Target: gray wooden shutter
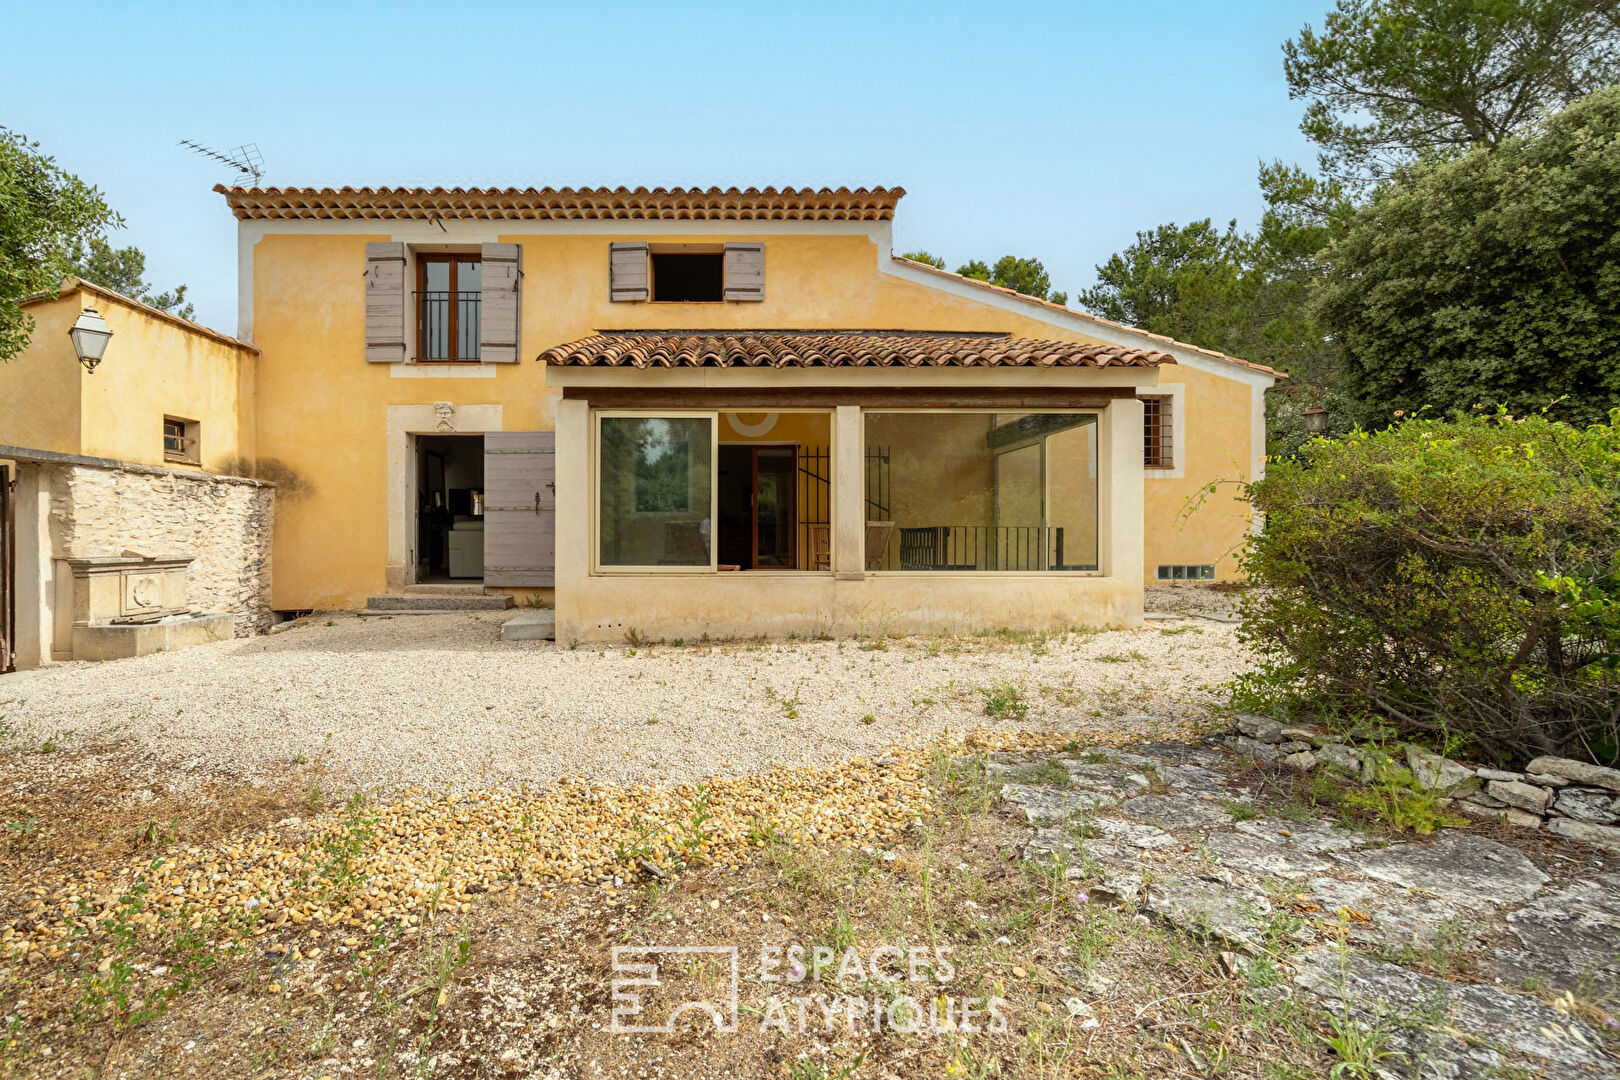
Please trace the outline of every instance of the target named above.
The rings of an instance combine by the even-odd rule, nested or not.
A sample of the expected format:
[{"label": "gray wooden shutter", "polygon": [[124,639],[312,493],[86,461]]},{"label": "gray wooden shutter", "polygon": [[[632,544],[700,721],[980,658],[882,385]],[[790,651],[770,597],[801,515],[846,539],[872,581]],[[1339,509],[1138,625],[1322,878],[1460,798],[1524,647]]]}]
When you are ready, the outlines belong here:
[{"label": "gray wooden shutter", "polygon": [[405,328],[406,306],[405,271],[405,244],[400,242],[373,242],[366,245],[367,264],[365,275],[366,325],[365,359],[369,362],[396,363],[405,360]]},{"label": "gray wooden shutter", "polygon": [[480,357],[484,362],[511,363],[518,361],[521,341],[521,245],[506,243],[486,243],[481,245],[482,279],[482,293],[480,301]]},{"label": "gray wooden shutter", "polygon": [[730,301],[764,301],[764,277],[765,259],[763,243],[727,243],[724,248],[724,299]]},{"label": "gray wooden shutter", "polygon": [[643,242],[616,242],[610,244],[610,301],[647,301],[650,296],[648,245]]},{"label": "gray wooden shutter", "polygon": [[555,432],[489,432],[484,435],[484,583],[495,586],[553,586],[555,582]]}]

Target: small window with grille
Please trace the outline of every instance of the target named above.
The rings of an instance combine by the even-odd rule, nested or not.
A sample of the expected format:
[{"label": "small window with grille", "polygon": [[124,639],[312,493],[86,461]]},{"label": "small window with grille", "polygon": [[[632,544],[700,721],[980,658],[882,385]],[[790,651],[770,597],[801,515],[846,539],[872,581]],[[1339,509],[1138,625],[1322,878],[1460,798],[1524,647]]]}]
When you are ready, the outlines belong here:
[{"label": "small window with grille", "polygon": [[1174,469],[1172,399],[1167,396],[1143,398],[1144,414],[1144,467],[1151,469]]},{"label": "small window with grille", "polygon": [[200,464],[200,423],[176,417],[165,416],[163,422],[163,453],[166,461],[188,464]]}]

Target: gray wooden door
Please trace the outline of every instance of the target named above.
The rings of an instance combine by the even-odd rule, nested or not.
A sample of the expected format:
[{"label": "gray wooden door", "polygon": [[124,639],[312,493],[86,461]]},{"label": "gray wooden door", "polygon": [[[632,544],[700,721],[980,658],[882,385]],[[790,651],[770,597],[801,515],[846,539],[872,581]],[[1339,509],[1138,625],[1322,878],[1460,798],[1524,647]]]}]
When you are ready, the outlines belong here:
[{"label": "gray wooden door", "polygon": [[484,581],[489,586],[555,586],[555,432],[489,432],[484,435],[485,454],[484,475],[485,496]]}]

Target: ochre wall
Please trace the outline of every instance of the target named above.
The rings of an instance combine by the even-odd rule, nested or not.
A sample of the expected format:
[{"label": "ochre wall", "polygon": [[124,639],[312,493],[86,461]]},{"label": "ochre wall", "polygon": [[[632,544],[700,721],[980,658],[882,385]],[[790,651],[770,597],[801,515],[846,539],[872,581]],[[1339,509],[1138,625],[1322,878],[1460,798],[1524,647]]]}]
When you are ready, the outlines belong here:
[{"label": "ochre wall", "polygon": [[[763,241],[766,245],[766,300],[754,303],[696,304],[612,303],[608,298],[608,245],[614,240],[687,243],[706,238],[693,233],[658,234],[657,223],[628,223],[621,235],[539,235],[510,231],[482,238],[523,245],[522,362],[492,366],[493,377],[410,377],[412,365],[367,364],[363,357],[365,244],[393,239],[385,223],[373,234],[303,234],[291,223],[251,241],[253,341],[259,346],[257,429],[260,475],[278,481],[273,602],[277,608],[356,607],[388,586],[386,414],[390,405],[495,405],[504,430],[552,430],[559,395],[534,357],[553,345],[603,329],[848,328],[1002,331],[1027,336],[1087,341],[1084,334],[879,271],[877,244],[868,235],[729,234],[711,239]],[[1183,523],[1176,516],[1202,482],[1240,470],[1249,455],[1251,389],[1246,383],[1169,365],[1159,379],[1188,383],[1186,479],[1149,479],[1147,573],[1160,561],[1206,561],[1237,546],[1247,525],[1240,507],[1218,505],[1222,495]]]},{"label": "ochre wall", "polygon": [[[253,401],[256,357],[251,350],[184,326],[102,293],[70,288],[55,300],[27,305],[37,327],[25,351],[9,364],[0,364],[0,443],[158,466],[187,467],[164,460],[162,423],[166,415],[200,423],[202,470],[212,473],[251,473],[255,458]],[[85,305],[96,307],[113,333],[101,364],[90,374],[77,362],[67,331]]]},{"label": "ochre wall", "polygon": [[75,357],[66,331],[79,314],[79,305],[63,298],[51,303],[31,304],[25,309],[35,320],[35,328],[28,344],[17,357],[0,364],[0,443],[62,453],[81,453],[80,434],[81,407],[80,384],[86,373]]},{"label": "ochre wall", "polygon": [[[1237,558],[1248,532],[1250,517],[1238,483],[1251,480],[1251,444],[1252,400],[1249,386],[1182,365],[1161,368],[1160,382],[1185,384],[1182,412],[1185,429],[1184,447],[1175,448],[1184,461],[1182,477],[1156,477],[1148,469],[1145,496],[1146,529],[1145,566],[1150,581],[1158,564],[1215,564],[1218,581],[1239,577]],[[1210,483],[1219,484],[1213,492],[1203,490]]]}]

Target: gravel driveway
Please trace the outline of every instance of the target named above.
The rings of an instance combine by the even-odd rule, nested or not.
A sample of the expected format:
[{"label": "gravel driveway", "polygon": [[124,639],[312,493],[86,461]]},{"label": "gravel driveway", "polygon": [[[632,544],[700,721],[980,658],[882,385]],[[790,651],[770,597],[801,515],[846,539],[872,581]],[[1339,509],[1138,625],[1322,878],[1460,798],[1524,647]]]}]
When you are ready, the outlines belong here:
[{"label": "gravel driveway", "polygon": [[[1232,678],[1246,662],[1231,625],[1194,617],[1152,621],[1142,630],[1071,634],[1052,638],[980,637],[599,648],[499,642],[498,627],[510,612],[378,618],[320,615],[282,633],[105,663],[71,663],[0,678],[0,715],[19,741],[67,746],[122,742],[157,762],[248,777],[270,777],[293,761],[321,761],[352,781],[384,786],[461,787],[551,780],[567,772],[614,783],[746,774],[778,763],[827,765],[911,739],[990,725],[1163,736],[1203,713],[1212,697],[1199,687]],[[985,715],[985,689],[1003,681],[1015,684],[1029,712],[996,720]]]}]

